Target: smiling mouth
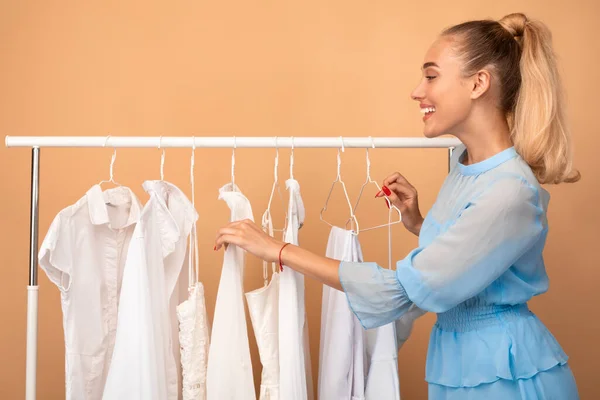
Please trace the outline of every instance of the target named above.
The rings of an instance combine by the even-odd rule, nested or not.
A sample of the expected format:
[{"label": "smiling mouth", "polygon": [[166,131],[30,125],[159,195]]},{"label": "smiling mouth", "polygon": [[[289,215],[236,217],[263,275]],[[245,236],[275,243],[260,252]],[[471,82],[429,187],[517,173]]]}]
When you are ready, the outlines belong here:
[{"label": "smiling mouth", "polygon": [[432,114],[436,111],[435,107],[423,107],[425,108],[421,108],[420,112],[425,115],[424,116],[423,119],[424,121],[430,118]]}]

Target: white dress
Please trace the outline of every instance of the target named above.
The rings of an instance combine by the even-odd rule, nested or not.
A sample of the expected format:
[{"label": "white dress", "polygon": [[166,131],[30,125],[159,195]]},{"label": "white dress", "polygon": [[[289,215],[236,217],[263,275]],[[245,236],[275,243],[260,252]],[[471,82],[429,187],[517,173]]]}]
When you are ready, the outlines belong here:
[{"label": "white dress", "polygon": [[[306,319],[304,291],[304,276],[290,268],[284,268],[280,275],[279,304],[279,349],[280,371],[280,398],[287,400],[304,400],[313,398],[313,394],[308,335],[308,327]],[[305,212],[298,182],[293,179],[288,179],[285,184],[289,192],[288,217],[288,225],[283,240],[298,246],[298,231],[304,222]]]},{"label": "white dress", "polygon": [[[245,251],[234,245],[229,245],[225,251],[221,276],[217,296],[208,358],[207,377],[207,400],[256,400],[256,395],[254,386],[244,306],[243,281],[243,273],[245,257]],[[225,200],[231,211],[230,222],[245,219],[253,219],[251,206],[248,200],[234,184],[228,184],[220,189],[219,198]]]},{"label": "white dress", "polygon": [[[400,396],[397,363],[397,342],[394,323],[368,331],[364,329],[350,308],[343,292],[324,285],[321,325],[321,335],[319,368],[319,399],[386,400],[398,400]],[[334,226],[330,233],[326,256],[340,261],[361,262],[363,257],[358,238],[350,231]]]},{"label": "white dress", "polygon": [[151,197],[143,209],[128,250],[120,297],[115,346],[103,396],[107,400],[169,400],[178,398],[178,378],[174,354],[169,300],[178,280],[186,254],[188,236],[197,217],[197,213],[183,192],[170,183],[162,181],[146,181],[143,186]]},{"label": "white dress", "polygon": [[207,360],[209,348],[209,326],[207,318],[203,284],[198,281],[198,245],[196,229],[196,224],[194,224],[190,238],[188,265],[188,277],[191,284],[189,291],[189,298],[177,306],[177,315],[179,323],[179,339],[181,355],[182,379],[182,392],[183,400],[206,400],[206,386]]},{"label": "white dress", "polygon": [[[268,280],[268,263],[263,260],[263,269],[264,287],[246,293],[246,297],[262,365],[261,382],[259,400],[279,400],[279,357],[278,322],[279,274],[275,263],[271,263],[272,275],[271,281]],[[270,213],[268,210],[263,216],[263,229],[272,237],[274,232]]]}]

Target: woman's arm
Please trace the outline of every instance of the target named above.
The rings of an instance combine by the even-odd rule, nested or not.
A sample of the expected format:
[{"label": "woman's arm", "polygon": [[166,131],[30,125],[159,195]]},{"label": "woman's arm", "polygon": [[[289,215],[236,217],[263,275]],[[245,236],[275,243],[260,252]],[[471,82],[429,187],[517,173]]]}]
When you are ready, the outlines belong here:
[{"label": "woman's arm", "polygon": [[[337,289],[343,289],[347,296],[351,307],[365,328],[373,328],[390,322],[400,317],[413,303],[425,311],[443,312],[478,294],[505,272],[533,246],[545,237],[546,228],[542,223],[544,212],[539,203],[537,189],[519,177],[508,175],[498,178],[463,210],[458,220],[426,246],[415,249],[397,264],[396,271],[381,268],[375,263],[340,262],[319,256],[300,248],[287,246],[282,253],[283,262],[290,267]],[[284,243],[267,235],[251,221],[241,221],[232,223],[218,231],[216,250],[226,243],[232,243],[267,261],[278,261],[279,252]]]},{"label": "woman's arm", "polygon": [[[285,247],[281,253],[284,268],[290,268],[334,288],[345,292],[348,298],[349,305],[365,329],[376,327],[400,318],[412,305],[404,289],[398,280],[395,271],[381,268],[375,263],[363,263],[341,262],[337,260],[321,256],[299,247],[290,244]],[[217,235],[215,251],[229,243],[240,247],[260,258],[269,262],[278,262],[280,250],[285,243],[268,236],[253,222],[249,220],[244,220],[231,223],[220,229]]]},{"label": "woman's arm", "polygon": [[[228,243],[236,245],[264,260],[271,262],[279,262],[279,253],[285,243],[267,235],[252,220],[243,220],[230,223],[222,228],[218,232],[214,250],[218,250]],[[321,282],[338,290],[342,290],[338,273],[340,261],[316,254],[297,246],[290,244],[285,247],[281,253],[282,262],[287,267]]]},{"label": "woman's arm", "polygon": [[305,249],[290,244],[283,249],[282,256],[283,265],[284,265],[312,278],[320,281],[329,286],[339,290],[343,290],[338,273],[340,261],[315,254]]}]

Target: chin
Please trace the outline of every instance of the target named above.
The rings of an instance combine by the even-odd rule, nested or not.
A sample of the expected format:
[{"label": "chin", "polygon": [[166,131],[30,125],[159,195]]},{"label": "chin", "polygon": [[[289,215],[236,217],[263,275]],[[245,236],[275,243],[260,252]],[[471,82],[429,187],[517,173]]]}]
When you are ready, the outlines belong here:
[{"label": "chin", "polygon": [[444,135],[444,132],[441,132],[436,130],[432,130],[425,128],[423,132],[424,136],[428,138],[435,138]]}]

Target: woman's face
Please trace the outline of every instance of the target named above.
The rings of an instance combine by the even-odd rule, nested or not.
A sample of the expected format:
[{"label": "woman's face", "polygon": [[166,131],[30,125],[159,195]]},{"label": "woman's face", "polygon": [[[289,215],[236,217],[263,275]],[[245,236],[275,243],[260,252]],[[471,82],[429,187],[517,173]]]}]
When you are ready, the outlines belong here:
[{"label": "woman's face", "polygon": [[411,98],[419,102],[424,122],[424,136],[431,138],[446,134],[459,135],[470,112],[472,103],[471,98],[472,87],[470,82],[461,75],[462,62],[455,54],[451,46],[454,41],[449,37],[440,37],[427,51],[422,68],[422,78],[419,84],[411,94]]}]

